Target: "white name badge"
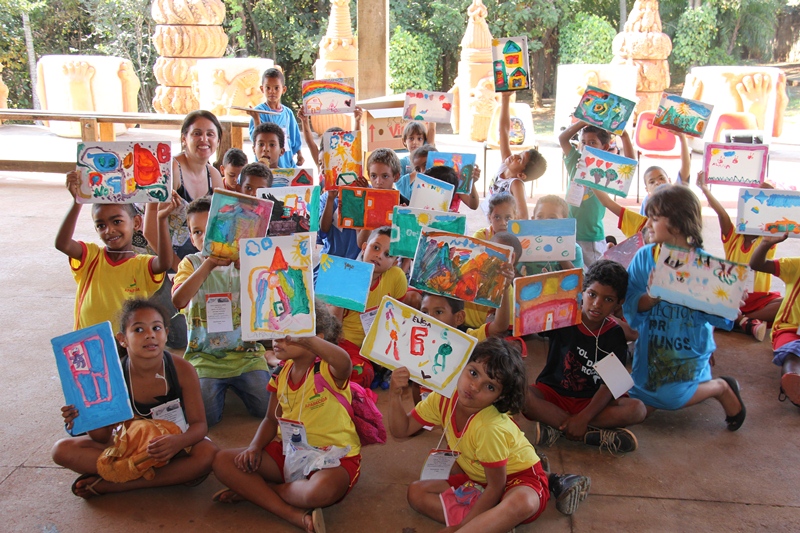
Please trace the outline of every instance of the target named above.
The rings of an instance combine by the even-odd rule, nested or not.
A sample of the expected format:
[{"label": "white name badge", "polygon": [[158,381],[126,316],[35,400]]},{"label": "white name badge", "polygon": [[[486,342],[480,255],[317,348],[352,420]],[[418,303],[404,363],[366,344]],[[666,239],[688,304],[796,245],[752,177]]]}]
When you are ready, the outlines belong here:
[{"label": "white name badge", "polygon": [[152,409],[150,414],[153,419],[166,420],[174,423],[184,432],[188,429],[188,425],[185,419],[181,404],[179,399],[175,399]]},{"label": "white name badge", "polygon": [[449,478],[451,470],[461,452],[450,450],[439,450],[435,449],[430,452],[421,472],[420,480],[445,480]]},{"label": "white name badge", "polygon": [[613,352],[594,364],[594,368],[611,392],[616,400],[631,389],[634,385],[633,379],[625,367]]},{"label": "white name badge", "polygon": [[368,333],[377,315],[378,311],[378,307],[375,307],[364,312],[360,314],[360,318],[364,332]]},{"label": "white name badge", "polygon": [[283,418],[279,418],[278,420],[281,431],[283,454],[286,455],[290,452],[289,445],[296,429],[298,430],[302,442],[307,444],[308,442],[305,428],[303,422]]},{"label": "white name badge", "polygon": [[208,333],[216,333],[229,332],[233,331],[232,297],[231,293],[221,293],[217,294],[210,294],[206,295],[206,314],[207,324],[206,329]]},{"label": "white name badge", "polygon": [[585,187],[581,185],[574,182],[570,182],[566,195],[565,199],[568,204],[577,207],[581,205],[585,191]]}]

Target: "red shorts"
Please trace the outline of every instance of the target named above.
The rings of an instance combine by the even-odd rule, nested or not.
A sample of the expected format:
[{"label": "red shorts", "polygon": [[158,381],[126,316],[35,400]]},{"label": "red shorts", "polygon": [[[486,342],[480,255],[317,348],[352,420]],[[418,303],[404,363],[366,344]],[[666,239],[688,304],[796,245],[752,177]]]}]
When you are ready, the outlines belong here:
[{"label": "red shorts", "polygon": [[[548,481],[548,476],[544,471],[540,461],[531,467],[516,473],[507,475],[506,486],[505,484],[504,495],[510,490],[518,486],[525,486],[529,487],[535,491],[539,499],[540,503],[538,510],[524,521],[520,524],[527,524],[532,522],[538,518],[545,509],[550,496]],[[467,474],[456,474],[449,477],[447,481],[454,489],[471,480]],[[485,488],[486,484],[474,482]],[[447,515],[447,509],[443,510]]]},{"label": "red shorts", "polygon": [[[357,482],[360,476],[360,472],[361,454],[355,456],[340,458],[340,466],[344,468],[349,477],[350,481],[347,491],[342,499],[350,492]],[[283,473],[285,458],[282,449],[283,447],[281,441],[272,441],[263,449],[276,463],[280,471],[283,479]],[[317,471],[314,471],[307,477],[311,478]]]},{"label": "red shorts", "polygon": [[800,335],[798,335],[797,330],[791,329],[787,329],[785,330],[781,330],[777,332],[774,332],[772,340],[773,346],[773,350],[776,350],[782,346],[788,343],[796,340],[800,340]]},{"label": "red shorts", "polygon": [[771,302],[782,297],[779,292],[754,292],[749,294],[744,304],[740,309],[741,313],[745,315],[752,312],[762,309]]},{"label": "red shorts", "polygon": [[537,389],[542,393],[544,400],[555,405],[564,411],[572,415],[579,413],[591,402],[592,398],[578,398],[565,396],[561,395],[547,385],[542,383],[534,383],[529,387]]}]

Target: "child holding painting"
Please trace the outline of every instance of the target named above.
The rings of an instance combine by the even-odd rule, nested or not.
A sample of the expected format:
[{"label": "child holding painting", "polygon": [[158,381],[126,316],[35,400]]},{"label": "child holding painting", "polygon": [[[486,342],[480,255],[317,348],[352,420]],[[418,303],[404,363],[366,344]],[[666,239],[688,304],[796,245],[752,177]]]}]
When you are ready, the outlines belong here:
[{"label": "child holding painting", "polygon": [[274,123],[270,122],[263,122],[254,128],[253,133],[253,148],[256,161],[266,165],[270,168],[287,168],[280,166],[286,151],[283,147],[285,138],[285,134],[281,127]]},{"label": "child holding painting", "polygon": [[[179,264],[172,294],[172,303],[186,315],[188,327],[188,344],[184,358],[194,366],[200,379],[200,387],[208,428],[216,425],[222,417],[226,393],[229,388],[239,396],[252,417],[264,418],[269,401],[268,384],[269,370],[265,357],[264,347],[258,342],[243,342],[241,332],[240,277],[238,263],[207,256],[201,253],[187,255]],[[193,244],[202,251],[211,202],[204,196],[192,202],[186,210]],[[208,309],[213,308],[226,321],[209,320]],[[265,168],[261,162],[249,165],[258,165]]]},{"label": "child holding painting", "polygon": [[411,160],[415,151],[419,148],[425,145],[435,145],[436,123],[422,123],[414,121],[410,121],[405,125],[402,135],[402,143],[408,151],[408,155],[404,156],[400,161],[401,169],[401,174],[410,174],[415,168]]},{"label": "child holding painting", "polygon": [[648,293],[649,280],[655,267],[656,245],[665,244],[675,247],[701,249],[703,244],[701,207],[697,197],[686,187],[666,184],[651,196],[647,206],[648,226],[653,244],[646,245],[636,253],[628,268],[629,277],[626,300],[623,305],[624,314],[631,327],[638,331],[640,337],[634,353],[632,376],[635,384],[628,394],[646,404],[648,415],[657,409],[677,410],[713,398],[720,402],[725,412],[727,428],[731,431],[737,431],[744,422],[746,410],[741,398],[737,381],[730,377],[712,379],[709,361],[716,348],[713,333],[715,327],[730,330],[733,322],[717,316],[651,297]]},{"label": "child holding painting", "polygon": [[239,177],[242,168],[248,164],[247,157],[245,153],[240,149],[236,148],[230,148],[224,155],[222,163],[220,167],[220,172],[223,177],[223,185],[226,190],[231,191],[236,191]]},{"label": "child holding painting", "polygon": [[[545,261],[543,262],[521,262],[518,266],[518,270],[522,276],[528,276],[537,274],[584,267],[582,248],[576,242],[575,251],[576,259],[556,262]],[[543,220],[564,219],[569,217],[569,207],[564,199],[556,195],[546,195],[538,199],[534,209],[533,220]]]},{"label": "child holding painting", "polygon": [[[390,190],[395,189],[395,185],[400,178],[400,161],[393,150],[385,148],[378,148],[370,154],[366,165],[369,184],[360,181],[353,184],[354,186],[365,187],[370,186],[375,189]],[[360,248],[371,235],[371,229],[358,230],[357,241]],[[408,205],[410,200],[401,193],[399,199],[400,205]]]}]

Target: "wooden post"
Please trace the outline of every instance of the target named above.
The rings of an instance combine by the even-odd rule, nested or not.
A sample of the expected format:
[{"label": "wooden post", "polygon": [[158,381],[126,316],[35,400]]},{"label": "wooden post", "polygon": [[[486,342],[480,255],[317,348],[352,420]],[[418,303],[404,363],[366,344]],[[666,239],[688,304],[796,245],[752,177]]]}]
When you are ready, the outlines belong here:
[{"label": "wooden post", "polygon": [[84,142],[96,142],[98,139],[98,124],[96,119],[86,119],[84,118],[80,120],[81,133],[81,137]]},{"label": "wooden post", "polygon": [[101,122],[103,123],[99,123],[99,128],[100,140],[104,142],[110,142],[116,140],[115,127],[114,123]]},{"label": "wooden post", "polygon": [[357,8],[358,52],[358,73],[356,87],[356,98],[361,100],[384,96],[389,94],[388,78],[389,70],[389,0],[359,0]]},{"label": "wooden post", "polygon": [[[221,122],[222,130],[222,135],[218,146],[217,159],[214,164],[215,168],[219,168],[225,153],[231,148],[232,136],[232,130],[234,129],[231,122],[223,121]],[[238,134],[241,138],[241,133]]]}]

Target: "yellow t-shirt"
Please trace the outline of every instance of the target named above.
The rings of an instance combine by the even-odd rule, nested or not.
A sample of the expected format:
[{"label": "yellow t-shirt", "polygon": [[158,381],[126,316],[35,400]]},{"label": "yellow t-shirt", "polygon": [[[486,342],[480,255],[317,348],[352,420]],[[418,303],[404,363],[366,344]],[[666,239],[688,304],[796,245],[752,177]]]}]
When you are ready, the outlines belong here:
[{"label": "yellow t-shirt", "polygon": [[[348,457],[360,454],[361,444],[352,419],[345,408],[329,390],[323,388],[319,393],[316,389],[313,365],[309,370],[304,380],[297,384],[290,382],[289,375],[294,362],[289,360],[278,375],[271,378],[267,388],[270,393],[276,394],[282,410],[281,418],[299,421],[304,424],[309,445],[320,447],[332,445],[339,447],[351,446]],[[352,397],[349,380],[342,389],[337,386],[330,372],[330,368],[327,362],[321,361],[318,374],[335,390],[345,397],[348,402],[352,402]],[[277,439],[282,438],[278,428]]]},{"label": "yellow t-shirt", "polygon": [[123,254],[124,258],[118,261],[111,259],[106,250],[92,243],[79,242],[83,249],[82,258],[69,260],[73,276],[78,285],[74,309],[74,329],[77,330],[110,320],[115,332],[119,329],[118,314],[125,300],[135,298],[149,298],[159,289],[164,279],[164,274],[153,274],[152,263],[156,256]]},{"label": "yellow t-shirt", "polygon": [[465,320],[464,324],[469,328],[478,328],[482,325],[486,324],[486,320],[491,308],[487,306],[482,305],[471,302],[464,302]]},{"label": "yellow t-shirt", "polygon": [[477,328],[467,328],[466,334],[471,336],[477,339],[478,343],[487,339],[487,335],[486,331],[488,324],[484,324]]},{"label": "yellow t-shirt", "polygon": [[800,305],[798,305],[798,298],[800,295],[800,258],[783,258],[773,261],[775,268],[775,275],[785,282],[785,294],[782,302],[775,319],[772,331],[771,338],[774,339],[777,333],[788,330],[793,331],[797,331],[800,321]]},{"label": "yellow t-shirt", "polygon": [[[383,273],[370,289],[366,306],[366,310],[371,310],[379,305],[383,297],[387,295],[398,300],[402,299],[406,294],[408,287],[405,274],[402,269],[393,265],[390,269]],[[351,310],[345,310],[342,322],[342,333],[345,339],[355,344],[360,347],[362,344],[366,335],[361,321],[360,314]]]},{"label": "yellow t-shirt", "polygon": [[455,405],[458,395],[457,391],[450,400],[433,391],[411,411],[412,416],[423,425],[438,425],[444,427],[446,439],[450,449],[460,452],[457,463],[471,480],[481,483],[486,483],[485,467],[499,467],[505,465],[507,475],[515,474],[531,467],[539,461],[534,448],[519,428],[507,414],[501,413],[492,405],[475,414],[459,432],[455,429]]},{"label": "yellow t-shirt", "polygon": [[648,219],[647,217],[625,208],[623,208],[618,220],[618,227],[627,238],[631,237],[642,230],[646,224]]},{"label": "yellow t-shirt", "polygon": [[490,241],[493,236],[493,231],[490,225],[490,227],[480,229],[476,231],[473,235],[474,238]]},{"label": "yellow t-shirt", "polygon": [[[748,264],[754,250],[761,242],[762,238],[760,236],[753,240],[749,248],[746,248],[744,235],[735,233],[732,227],[728,235],[722,235],[722,239],[725,253],[725,257],[727,260],[746,265]],[[754,292],[769,292],[771,284],[771,275],[767,273],[754,271],[755,275],[753,289]],[[769,260],[774,259],[776,247],[772,246],[765,257]]]}]

